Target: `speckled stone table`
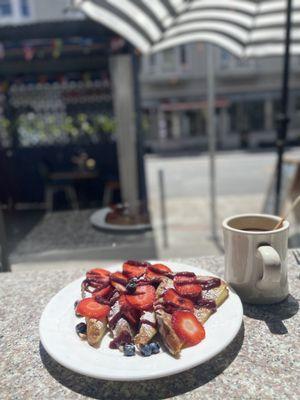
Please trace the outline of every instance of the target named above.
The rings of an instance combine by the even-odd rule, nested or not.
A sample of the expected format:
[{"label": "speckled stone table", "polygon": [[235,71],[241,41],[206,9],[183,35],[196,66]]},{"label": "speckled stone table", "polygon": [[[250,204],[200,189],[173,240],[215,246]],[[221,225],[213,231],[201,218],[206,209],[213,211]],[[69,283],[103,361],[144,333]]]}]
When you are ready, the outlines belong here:
[{"label": "speckled stone table", "polygon": [[[1,299],[0,316],[1,325],[0,334],[0,399],[55,399],[81,399],[86,398],[109,399],[163,399],[167,398],[186,399],[300,399],[300,352],[300,320],[298,311],[300,294],[300,268],[290,253],[289,263],[290,297],[280,304],[269,306],[256,306],[244,305],[244,322],[236,338],[223,352],[204,364],[183,373],[162,379],[133,383],[104,381],[85,377],[72,372],[57,364],[45,351],[39,341],[38,327],[40,316],[44,307],[53,295],[68,283],[82,275],[82,270],[68,270],[41,272],[19,272],[2,274],[0,278],[0,295]],[[205,258],[181,260],[188,264],[199,266],[221,275],[223,274],[223,259],[219,257],[205,257]]]}]

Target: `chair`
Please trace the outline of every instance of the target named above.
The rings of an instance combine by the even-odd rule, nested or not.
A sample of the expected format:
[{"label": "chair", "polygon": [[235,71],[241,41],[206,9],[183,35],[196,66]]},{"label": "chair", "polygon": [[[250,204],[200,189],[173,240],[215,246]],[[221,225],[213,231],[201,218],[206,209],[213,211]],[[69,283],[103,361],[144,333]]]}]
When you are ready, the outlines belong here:
[{"label": "chair", "polygon": [[75,189],[71,180],[67,178],[57,179],[52,179],[49,166],[45,163],[41,163],[39,166],[39,172],[44,181],[44,197],[45,207],[47,211],[53,211],[54,197],[55,193],[60,192],[64,192],[66,198],[69,202],[73,210],[78,210],[79,208],[78,197]]}]

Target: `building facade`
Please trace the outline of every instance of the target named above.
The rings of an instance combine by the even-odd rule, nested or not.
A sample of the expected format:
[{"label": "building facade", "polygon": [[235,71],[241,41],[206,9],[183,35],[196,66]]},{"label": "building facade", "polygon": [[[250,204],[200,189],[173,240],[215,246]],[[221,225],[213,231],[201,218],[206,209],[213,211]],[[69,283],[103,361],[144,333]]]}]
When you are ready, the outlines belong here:
[{"label": "building facade", "polygon": [[[207,148],[206,113],[207,109],[206,98],[206,45],[201,43],[193,43],[142,58],[141,78],[142,98],[144,114],[144,128],[149,146],[153,149]],[[213,66],[216,82],[217,139],[219,148],[253,147],[270,145],[274,142],[276,134],[276,116],[279,112],[281,80],[282,60],[278,58],[239,60],[224,50],[214,47],[214,61]],[[83,14],[71,7],[72,0],[0,0],[0,25],[32,24],[55,21],[62,22],[66,20],[81,20],[86,18]],[[290,90],[290,112],[289,141],[297,141],[300,134],[300,57],[294,57],[291,61]],[[0,58],[2,59],[3,48],[0,42]]]},{"label": "building facade", "polygon": [[12,25],[41,22],[59,21],[67,19],[80,19],[84,18],[83,14],[71,7],[71,0],[0,0],[0,25]]},{"label": "building facade", "polygon": [[[207,145],[206,120],[207,105],[206,82],[206,58],[207,44],[195,43],[168,50],[143,58],[141,76],[143,99],[143,107],[145,111],[145,125],[148,143],[153,150],[166,150],[190,148],[205,149]],[[279,112],[280,102],[282,59],[276,58],[239,60],[227,52],[214,46],[213,51],[213,66],[216,84],[216,103],[217,137],[218,147],[222,149],[231,148],[268,146],[274,144],[276,135],[276,116]],[[292,57],[291,62],[290,89],[290,112],[291,120],[288,139],[292,142],[296,142],[300,137],[300,57]]]}]

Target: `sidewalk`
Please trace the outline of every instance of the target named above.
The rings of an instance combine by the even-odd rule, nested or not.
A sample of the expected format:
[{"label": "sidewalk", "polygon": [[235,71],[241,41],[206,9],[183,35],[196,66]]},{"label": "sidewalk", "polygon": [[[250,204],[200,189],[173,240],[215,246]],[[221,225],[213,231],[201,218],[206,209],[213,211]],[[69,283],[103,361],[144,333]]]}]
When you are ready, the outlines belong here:
[{"label": "sidewalk", "polygon": [[163,229],[160,217],[160,205],[158,201],[153,198],[150,204],[156,245],[159,258],[184,257],[196,257],[210,255],[218,255],[223,254],[223,242],[221,225],[224,218],[235,214],[252,212],[255,213],[261,212],[264,198],[264,195],[247,195],[243,196],[219,196],[217,202],[218,219],[217,217],[218,235],[219,241],[212,240],[211,233],[209,206],[209,202],[207,198],[175,198],[167,199],[166,204],[167,239],[168,245],[164,246],[164,238]]}]

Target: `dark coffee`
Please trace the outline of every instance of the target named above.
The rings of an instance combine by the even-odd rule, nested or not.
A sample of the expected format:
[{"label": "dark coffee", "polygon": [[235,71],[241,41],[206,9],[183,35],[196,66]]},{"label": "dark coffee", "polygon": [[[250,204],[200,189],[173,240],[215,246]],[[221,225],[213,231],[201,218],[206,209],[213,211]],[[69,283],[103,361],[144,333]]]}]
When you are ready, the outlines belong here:
[{"label": "dark coffee", "polygon": [[266,232],[270,230],[268,229],[264,229],[252,228],[248,228],[246,229],[242,229],[240,230],[245,231],[260,232]]}]

